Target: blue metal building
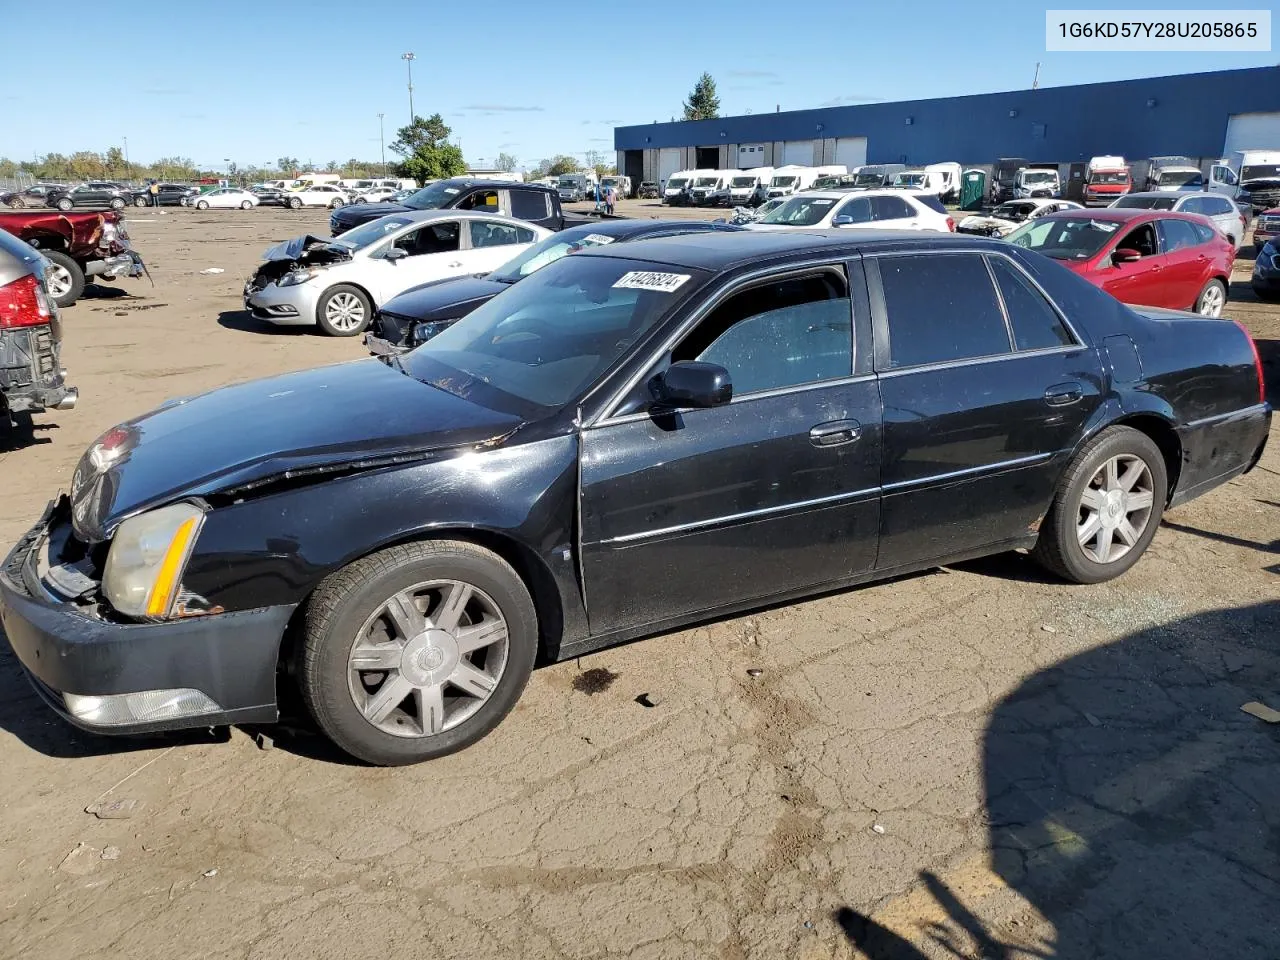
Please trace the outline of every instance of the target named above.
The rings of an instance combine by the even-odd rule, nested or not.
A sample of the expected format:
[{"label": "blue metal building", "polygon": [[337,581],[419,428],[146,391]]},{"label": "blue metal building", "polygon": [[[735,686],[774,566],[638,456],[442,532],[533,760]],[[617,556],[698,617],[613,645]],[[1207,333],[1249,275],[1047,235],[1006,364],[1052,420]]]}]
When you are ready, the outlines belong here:
[{"label": "blue metal building", "polygon": [[1280,66],[1267,67],[924,100],[868,104],[615,128],[618,168],[633,180],[663,180],[677,169],[738,168],[800,164],[902,162],[912,165],[955,160],[966,165],[991,164],[1000,156],[1025,157],[1034,162],[1069,163],[1108,153],[1135,159],[1164,155],[1216,158],[1231,150],[1251,148],[1280,149]]}]

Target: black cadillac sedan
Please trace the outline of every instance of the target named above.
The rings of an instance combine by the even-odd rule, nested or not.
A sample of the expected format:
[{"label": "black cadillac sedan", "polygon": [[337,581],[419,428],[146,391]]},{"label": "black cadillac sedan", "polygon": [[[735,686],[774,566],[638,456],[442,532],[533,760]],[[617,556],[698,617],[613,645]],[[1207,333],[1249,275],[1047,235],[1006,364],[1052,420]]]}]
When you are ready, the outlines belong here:
[{"label": "black cadillac sedan", "polygon": [[0,567],[0,619],[19,660],[50,707],[80,727],[116,733],[276,719],[278,686],[296,683],[317,724],[342,748],[372,764],[402,764],[463,749],[494,729],[516,702],[534,666],[698,620],[983,554],[1025,548],[1056,574],[1080,583],[1104,582],[1134,565],[1156,534],[1162,513],[1250,469],[1261,454],[1271,418],[1251,337],[1232,321],[1128,308],[1054,262],[1007,244],[971,237],[863,232],[820,235],[794,232],[688,236],[599,247],[540,269],[414,351],[244,383],[168,405],[111,430],[90,447],[61,495]]},{"label": "black cadillac sedan", "polygon": [[491,273],[436,281],[411,289],[389,300],[376,314],[363,340],[372,354],[384,356],[412,349],[434,336],[511,285],[559,258],[599,246],[628,241],[709,232],[734,232],[743,229],[732,225],[699,221],[621,219],[568,228],[540,241]]}]

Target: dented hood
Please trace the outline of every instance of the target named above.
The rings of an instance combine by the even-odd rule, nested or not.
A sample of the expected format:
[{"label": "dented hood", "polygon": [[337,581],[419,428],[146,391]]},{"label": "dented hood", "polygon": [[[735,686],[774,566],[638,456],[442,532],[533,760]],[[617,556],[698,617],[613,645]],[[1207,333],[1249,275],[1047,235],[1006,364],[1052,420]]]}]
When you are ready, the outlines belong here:
[{"label": "dented hood", "polygon": [[508,435],[523,422],[516,416],[495,411],[420,382],[373,358],[229,386],[165,406],[122,425],[104,436],[113,449],[106,470],[95,467],[92,447],[77,467],[72,493],[77,533],[93,543],[107,539],[121,520],[140,511],[186,496],[219,494],[308,473],[368,467],[422,456],[445,448],[468,447]]},{"label": "dented hood", "polygon": [[346,256],[350,257],[350,249],[340,245],[336,245],[331,238],[308,235],[294,238],[271,247],[263,255],[263,259],[268,261],[291,260],[298,259],[305,252],[313,248],[322,247],[330,248],[336,251],[344,251]]}]

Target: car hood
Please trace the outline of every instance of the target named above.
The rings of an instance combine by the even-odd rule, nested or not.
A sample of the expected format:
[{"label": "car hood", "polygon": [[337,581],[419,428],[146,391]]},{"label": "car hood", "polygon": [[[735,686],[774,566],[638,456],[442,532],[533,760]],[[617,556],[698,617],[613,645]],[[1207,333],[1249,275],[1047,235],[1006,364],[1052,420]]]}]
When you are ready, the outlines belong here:
[{"label": "car hood", "polygon": [[398,203],[380,202],[346,206],[336,211],[332,215],[337,221],[352,220],[359,218],[363,221],[379,218],[387,215],[401,213],[416,212],[416,209]]},{"label": "car hood", "polygon": [[76,533],[91,543],[107,540],[123,518],[182,497],[238,493],[279,481],[305,482],[304,478],[365,469],[422,458],[450,448],[469,448],[507,436],[523,423],[519,418],[490,409],[425,384],[376,359],[365,359],[229,386],[190,399],[174,401],[109,431],[82,457],[71,486]]},{"label": "car hood", "polygon": [[267,261],[294,260],[310,249],[317,247],[327,247],[334,244],[332,238],[308,234],[300,237],[296,237],[271,247],[263,254],[262,259]]},{"label": "car hood", "polygon": [[489,280],[482,276],[447,279],[430,283],[409,290],[393,298],[382,306],[381,311],[424,321],[443,319],[453,319],[471,311],[507,288],[510,284]]}]

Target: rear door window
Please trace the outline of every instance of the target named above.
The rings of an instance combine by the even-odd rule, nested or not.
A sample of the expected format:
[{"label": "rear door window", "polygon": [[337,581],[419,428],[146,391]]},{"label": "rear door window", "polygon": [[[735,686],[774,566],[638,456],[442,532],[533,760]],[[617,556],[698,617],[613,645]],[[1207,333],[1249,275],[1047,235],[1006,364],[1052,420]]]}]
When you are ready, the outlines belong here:
[{"label": "rear door window", "polygon": [[550,215],[548,195],[540,191],[524,190],[512,190],[510,194],[512,207],[511,214],[514,218],[525,220],[542,220]]},{"label": "rear door window", "polygon": [[1023,274],[1002,257],[989,257],[989,262],[1009,319],[1016,349],[1021,350],[1043,349],[1073,345],[1075,341],[1056,311]]},{"label": "rear door window", "polygon": [[1009,331],[989,273],[981,254],[927,254],[877,258],[888,323],[890,367],[897,368],[1002,355],[1011,352]]},{"label": "rear door window", "polygon": [[871,198],[872,212],[874,221],[909,219],[916,215],[915,209],[906,201],[900,197],[890,196],[877,196]]},{"label": "rear door window", "polygon": [[1163,240],[1165,253],[1171,253],[1198,245],[1200,241],[1191,222],[1182,220],[1160,220],[1159,227]]}]

